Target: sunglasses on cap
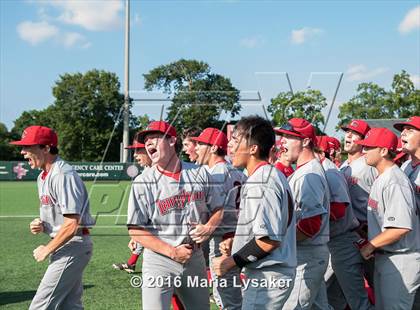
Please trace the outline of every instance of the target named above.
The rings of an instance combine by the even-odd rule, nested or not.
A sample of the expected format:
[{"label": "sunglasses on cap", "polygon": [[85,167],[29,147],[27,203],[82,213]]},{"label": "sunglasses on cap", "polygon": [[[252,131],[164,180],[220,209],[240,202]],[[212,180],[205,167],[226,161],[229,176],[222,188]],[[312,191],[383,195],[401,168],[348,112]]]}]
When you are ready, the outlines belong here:
[{"label": "sunglasses on cap", "polygon": [[300,137],[301,135],[301,133],[300,133],[294,129],[294,127],[289,123],[285,123],[278,129],[288,131],[298,134]]}]

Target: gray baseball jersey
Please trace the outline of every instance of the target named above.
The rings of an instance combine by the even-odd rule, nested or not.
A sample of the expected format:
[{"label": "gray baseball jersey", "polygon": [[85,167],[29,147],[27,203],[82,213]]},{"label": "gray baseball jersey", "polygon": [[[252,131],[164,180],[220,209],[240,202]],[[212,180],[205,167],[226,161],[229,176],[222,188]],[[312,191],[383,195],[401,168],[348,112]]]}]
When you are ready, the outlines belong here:
[{"label": "gray baseball jersey", "polygon": [[250,176],[242,187],[240,207],[238,223],[232,248],[233,255],[253,238],[259,239],[267,236],[272,240],[279,241],[282,245],[269,254],[269,255],[262,259],[247,265],[247,269],[261,268],[274,265],[288,267],[296,267],[296,242],[295,219],[293,208],[289,200],[288,196],[293,197],[291,190],[284,175],[273,166],[267,164],[260,167]]},{"label": "gray baseball jersey", "polygon": [[72,166],[64,161],[58,156],[51,169],[45,178],[40,174],[37,181],[40,203],[40,217],[43,222],[44,232],[53,238],[60,228],[64,220],[63,215],[70,214],[76,214],[80,215],[79,226],[90,227],[94,225],[96,221],[91,217],[87,190],[83,182]]},{"label": "gray baseball jersey", "polygon": [[351,162],[350,165],[347,160],[340,166],[340,170],[343,172],[348,184],[350,196],[354,213],[358,220],[363,222],[367,222],[367,204],[371,187],[378,174],[376,169],[366,164],[366,160],[364,156],[363,156]]},{"label": "gray baseball jersey", "polygon": [[239,205],[240,201],[240,191],[242,184],[246,182],[246,177],[243,172],[235,168],[226,162],[219,162],[211,168],[206,167],[211,177],[214,186],[221,186],[222,195],[225,197],[223,205],[224,209],[223,220],[215,232],[217,234],[222,234],[235,231],[238,218]]},{"label": "gray baseball jersey", "polygon": [[298,242],[298,245],[321,245],[326,244],[329,240],[329,220],[330,194],[324,170],[320,163],[317,159],[313,159],[302,166],[297,168],[293,174],[288,179],[295,199],[296,221],[319,215],[322,217],[322,222],[320,230],[316,235],[311,238]]},{"label": "gray baseball jersey", "polygon": [[408,178],[396,165],[386,170],[377,178],[372,187],[368,203],[368,236],[370,240],[381,233],[387,228],[404,228],[412,230],[395,243],[382,247],[383,250],[390,252],[402,252],[415,251],[420,249],[420,218],[416,209],[416,204],[412,187]]},{"label": "gray baseball jersey", "polygon": [[359,222],[355,216],[352,207],[347,183],[343,175],[331,160],[325,158],[322,163],[324,169],[330,192],[330,202],[337,202],[344,203],[348,204],[344,217],[336,221],[330,221],[330,239],[338,235],[351,230],[359,226]]},{"label": "gray baseball jersey", "polygon": [[220,192],[220,187],[214,186],[210,186],[210,177],[206,169],[198,167],[190,163],[182,162],[182,168],[179,181],[160,172],[155,165],[140,175],[136,177],[132,185],[128,205],[128,214],[127,225],[137,226],[146,228],[157,237],[173,246],[177,246],[184,243],[188,243],[188,234],[192,224],[197,223],[205,224],[211,213],[217,208],[223,206],[223,196]]},{"label": "gray baseball jersey", "polygon": [[420,164],[413,166],[411,160],[407,160],[409,161],[404,162],[401,168],[410,180],[416,195],[417,208],[420,210]]}]

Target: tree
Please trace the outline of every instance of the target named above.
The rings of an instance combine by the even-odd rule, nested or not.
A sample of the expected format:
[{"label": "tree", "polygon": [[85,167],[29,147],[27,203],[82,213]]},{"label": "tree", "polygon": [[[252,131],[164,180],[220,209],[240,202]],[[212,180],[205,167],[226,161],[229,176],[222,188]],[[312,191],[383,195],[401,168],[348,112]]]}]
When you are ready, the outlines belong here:
[{"label": "tree", "polygon": [[339,123],[337,128],[353,119],[383,119],[406,118],[413,115],[420,115],[420,90],[415,89],[409,75],[403,70],[400,74],[394,75],[393,82],[390,90],[388,91],[372,82],[359,84],[357,88],[357,94],[351,98],[348,102],[342,104],[339,108]]},{"label": "tree", "polygon": [[327,106],[326,99],[319,90],[308,89],[303,91],[299,91],[293,94],[290,92],[282,92],[270,101],[272,102],[268,107],[268,111],[272,114],[274,125],[282,125],[292,118],[303,118],[309,121],[320,131],[321,125],[324,124],[324,117],[321,111]]},{"label": "tree", "polygon": [[[85,73],[63,74],[53,87],[54,103],[45,110],[24,112],[15,122],[15,130],[21,132],[24,127],[31,125],[42,125],[49,126],[55,129],[59,137],[59,146],[60,154],[63,158],[74,161],[99,161],[105,156],[104,161],[118,161],[123,128],[122,119],[122,110],[124,98],[120,91],[120,84],[116,74],[97,70],[92,70]],[[136,127],[137,123],[134,117],[130,116],[130,127]]]},{"label": "tree", "polygon": [[11,131],[15,135],[19,138],[21,134],[26,127],[33,125],[47,126],[48,127],[55,128],[54,110],[54,106],[50,106],[43,110],[34,110],[24,111],[19,118],[14,121],[14,126]]},{"label": "tree", "polygon": [[209,65],[201,61],[181,59],[175,62],[152,69],[149,73],[143,75],[145,80],[145,89],[150,91],[156,89],[161,90],[168,94],[172,94],[172,102],[168,110],[168,114],[166,120],[170,122],[180,131],[187,127],[196,126],[203,128],[208,127],[221,127],[223,121],[218,120],[222,112],[229,113],[231,117],[237,116],[241,108],[239,101],[239,92],[231,83],[229,79],[218,74],[212,73]]},{"label": "tree", "polygon": [[11,132],[9,132],[5,124],[1,123],[0,124],[0,160],[21,160],[22,156],[19,154],[20,150],[17,148],[9,144],[10,141],[17,140],[19,139],[20,135],[16,135]]}]

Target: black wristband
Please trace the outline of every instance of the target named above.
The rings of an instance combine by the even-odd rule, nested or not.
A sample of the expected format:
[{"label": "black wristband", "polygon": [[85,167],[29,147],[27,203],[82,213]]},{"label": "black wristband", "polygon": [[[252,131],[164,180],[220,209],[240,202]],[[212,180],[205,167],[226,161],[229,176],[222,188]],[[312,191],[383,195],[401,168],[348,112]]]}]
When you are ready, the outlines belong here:
[{"label": "black wristband", "polygon": [[260,248],[256,242],[255,238],[252,239],[252,240],[245,245],[236,253],[232,255],[233,260],[234,260],[236,265],[241,268],[247,265],[263,258],[270,254],[270,253],[264,251]]}]

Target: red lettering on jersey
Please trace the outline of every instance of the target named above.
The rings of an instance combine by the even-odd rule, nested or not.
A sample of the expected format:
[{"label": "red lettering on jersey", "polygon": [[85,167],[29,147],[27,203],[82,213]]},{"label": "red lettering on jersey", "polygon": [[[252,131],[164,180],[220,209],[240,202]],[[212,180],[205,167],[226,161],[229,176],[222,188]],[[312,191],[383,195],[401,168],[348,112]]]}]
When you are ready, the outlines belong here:
[{"label": "red lettering on jersey", "polygon": [[378,201],[374,200],[370,198],[368,200],[368,206],[375,210],[377,210],[378,206]]},{"label": "red lettering on jersey", "polygon": [[42,195],[40,199],[42,205],[51,205],[51,198],[47,195]]},{"label": "red lettering on jersey", "polygon": [[185,208],[186,204],[191,202],[196,201],[204,200],[205,195],[203,191],[197,192],[187,192],[183,191],[175,195],[162,200],[157,200],[156,203],[158,207],[159,211],[161,215],[165,215],[176,209],[181,210]]}]

